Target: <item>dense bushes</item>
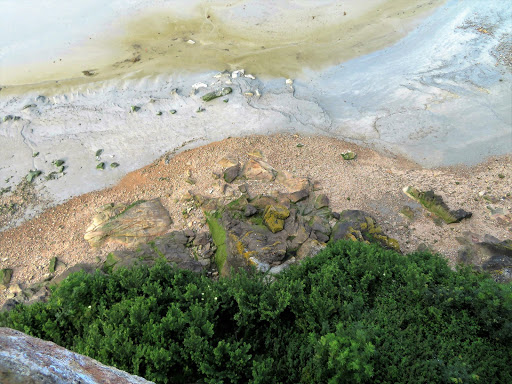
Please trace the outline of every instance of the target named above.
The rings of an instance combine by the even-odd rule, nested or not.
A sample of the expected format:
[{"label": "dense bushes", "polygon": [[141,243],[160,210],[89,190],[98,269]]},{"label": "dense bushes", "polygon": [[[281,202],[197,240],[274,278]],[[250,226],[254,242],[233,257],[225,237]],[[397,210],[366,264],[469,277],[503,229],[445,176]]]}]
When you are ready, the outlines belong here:
[{"label": "dense bushes", "polygon": [[320,254],[285,272],[272,285],[261,275],[238,274],[231,278],[213,282],[207,278],[160,263],[154,267],[118,271],[108,276],[77,274],[71,276],[56,289],[48,303],[17,308],[8,314],[3,314],[0,323],[48,340],[158,383],[176,382],[335,383],[403,383],[466,382],[497,383],[512,382],[511,358],[512,322],[512,290],[510,285],[499,285],[466,269],[453,272],[442,258],[426,253],[416,253],[406,256],[371,245],[354,242],[340,242],[330,246]]}]

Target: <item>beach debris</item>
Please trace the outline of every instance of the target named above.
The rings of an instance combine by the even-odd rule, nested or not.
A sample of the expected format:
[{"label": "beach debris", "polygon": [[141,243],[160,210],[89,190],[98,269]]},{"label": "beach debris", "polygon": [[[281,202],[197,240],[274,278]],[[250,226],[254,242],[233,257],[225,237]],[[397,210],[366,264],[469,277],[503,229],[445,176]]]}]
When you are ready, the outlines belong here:
[{"label": "beach debris", "polygon": [[352,160],[356,159],[357,155],[357,154],[352,151],[348,150],[349,151],[342,152],[341,155],[344,160]]},{"label": "beach debris", "polygon": [[32,156],[34,158],[38,156],[39,156],[40,153],[38,152],[34,152]]},{"label": "beach debris", "polygon": [[431,190],[423,192],[411,186],[403,188],[403,192],[408,196],[419,203],[430,212],[441,219],[448,224],[460,222],[463,219],[472,217],[472,213],[462,209],[454,210],[450,210],[444,202],[442,197],[436,194]]},{"label": "beach debris", "polygon": [[237,78],[243,76],[244,76],[245,72],[245,70],[243,69],[239,69],[241,70],[236,70],[232,72],[231,77],[233,78]]},{"label": "beach debris", "polygon": [[245,92],[244,95],[250,97],[254,96],[254,93],[250,92]]},{"label": "beach debris", "polygon": [[42,173],[42,171],[38,170],[30,170],[27,176],[26,175],[26,180],[30,183],[32,183],[34,179],[41,175]]},{"label": "beach debris", "polygon": [[192,87],[193,90],[197,90],[201,88],[207,88],[208,86],[207,84],[200,82],[193,84]]},{"label": "beach debris", "polygon": [[244,75],[244,77],[254,80],[256,79],[255,76],[254,76],[251,74],[248,74]]},{"label": "beach debris", "polygon": [[187,42],[188,44],[192,45],[196,43],[194,40],[189,39]]},{"label": "beach debris", "polygon": [[177,111],[174,109],[172,109],[168,112],[170,112],[170,114],[176,114]]},{"label": "beach debris", "polygon": [[114,162],[110,164],[111,169],[112,168],[116,168],[119,167],[120,164],[116,162]]},{"label": "beach debris", "polygon": [[158,116],[160,116],[164,113],[162,111],[158,111],[156,114]]},{"label": "beach debris", "polygon": [[229,102],[229,98],[228,100],[227,98],[223,100],[224,103],[228,103]]},{"label": "beach debris", "polygon": [[60,160],[56,160],[52,161],[52,164],[56,166],[57,167],[58,167],[62,166],[65,162],[64,160],[58,159]]},{"label": "beach debris", "polygon": [[232,93],[232,88],[230,87],[225,87],[220,90],[208,93],[203,96],[202,95],[202,100],[207,102],[215,99],[219,97],[228,95],[228,94]]},{"label": "beach debris", "polygon": [[131,112],[136,112],[140,110],[141,108],[138,106],[132,105],[131,108]]},{"label": "beach debris", "polygon": [[199,113],[205,111],[205,109],[200,106],[199,106],[197,110],[196,109],[196,113]]},{"label": "beach debris", "polygon": [[22,109],[23,110],[30,108],[37,107],[37,105],[35,104],[29,104],[25,105]]},{"label": "beach debris", "polygon": [[99,162],[101,163],[97,164],[96,169],[103,170],[105,169],[105,163],[103,162]]},{"label": "beach debris", "polygon": [[14,116],[12,115],[8,115],[3,117],[3,122],[6,122],[14,119]]},{"label": "beach debris", "polygon": [[81,72],[84,73],[82,74],[88,77],[90,77],[96,75],[96,72],[93,70],[85,70]]}]

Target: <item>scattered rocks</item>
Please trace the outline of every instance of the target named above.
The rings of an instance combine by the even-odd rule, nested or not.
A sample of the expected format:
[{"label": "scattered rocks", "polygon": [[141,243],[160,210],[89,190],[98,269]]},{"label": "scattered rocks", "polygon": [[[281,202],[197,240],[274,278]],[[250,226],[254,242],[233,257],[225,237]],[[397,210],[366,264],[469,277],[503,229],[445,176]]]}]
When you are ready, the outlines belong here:
[{"label": "scattered rocks", "polygon": [[423,192],[413,187],[405,187],[403,190],[406,195],[419,203],[430,212],[438,217],[448,224],[460,222],[463,219],[472,217],[472,213],[462,209],[454,210],[450,210],[443,200],[441,196],[435,194],[432,190]]},{"label": "scattered rocks", "polygon": [[161,235],[169,229],[171,224],[171,219],[168,213],[158,199],[148,201],[140,200],[129,205],[123,204],[109,204],[100,208],[94,217],[92,224],[88,227],[84,236],[91,246],[96,247],[100,246],[105,242],[110,240],[118,242],[125,245],[133,245],[147,242],[152,237]]}]

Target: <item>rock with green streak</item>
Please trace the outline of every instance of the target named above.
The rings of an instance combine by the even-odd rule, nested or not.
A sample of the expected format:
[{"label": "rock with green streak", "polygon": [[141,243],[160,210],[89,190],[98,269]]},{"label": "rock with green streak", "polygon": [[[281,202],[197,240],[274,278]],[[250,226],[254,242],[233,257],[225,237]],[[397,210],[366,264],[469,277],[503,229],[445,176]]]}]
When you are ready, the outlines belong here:
[{"label": "rock with green streak", "polygon": [[116,168],[119,167],[120,164],[116,162],[114,162],[110,164],[111,169],[112,168]]},{"label": "rock with green streak", "polygon": [[30,183],[32,183],[34,179],[41,175],[42,173],[42,171],[38,170],[31,170],[26,177],[26,180]]},{"label": "rock with green streak", "polygon": [[405,194],[422,205],[427,210],[441,219],[448,224],[460,222],[462,219],[471,217],[473,214],[462,209],[452,210],[445,204],[441,196],[435,194],[432,190],[428,191],[421,191],[413,187],[407,187],[403,189]]},{"label": "rock with green streak", "polygon": [[100,155],[103,153],[103,149],[98,149],[95,154],[96,157],[102,156]]},{"label": "rock with green streak", "polygon": [[54,273],[55,272],[58,260],[57,257],[52,257],[52,259],[50,261],[49,267],[49,271],[50,273]]},{"label": "rock with green streak", "polygon": [[62,165],[62,166],[59,167],[58,170],[59,173],[63,173],[66,167]]},{"label": "rock with green streak", "polygon": [[3,268],[5,269],[0,269],[0,283],[4,285],[8,285],[10,282],[12,277],[13,271],[12,269],[8,268]]},{"label": "rock with green streak", "polygon": [[225,87],[220,90],[211,92],[204,95],[202,98],[203,101],[208,102],[215,99],[229,94],[232,93],[232,88],[230,87]]},{"label": "rock with green streak", "polygon": [[106,163],[102,162],[98,164],[97,163],[96,169],[103,170],[105,169],[105,164]]},{"label": "rock with green streak", "polygon": [[64,160],[58,159],[60,160],[55,160],[51,163],[53,164],[57,167],[58,167],[62,166],[65,162]]},{"label": "rock with green streak", "polygon": [[131,112],[136,112],[140,110],[140,107],[136,106],[131,106]]},{"label": "rock with green streak", "polygon": [[156,113],[158,114],[156,115],[161,116],[163,113],[164,112],[160,111]]},{"label": "rock with green streak", "polygon": [[38,152],[34,152],[32,156],[34,158],[38,156],[39,156],[40,153]]}]

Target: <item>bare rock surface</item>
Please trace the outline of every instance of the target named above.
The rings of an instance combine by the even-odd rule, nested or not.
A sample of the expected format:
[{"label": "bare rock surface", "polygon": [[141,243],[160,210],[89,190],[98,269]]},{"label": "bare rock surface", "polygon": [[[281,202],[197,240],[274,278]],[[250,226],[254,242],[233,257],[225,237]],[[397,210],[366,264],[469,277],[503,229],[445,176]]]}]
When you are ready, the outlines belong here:
[{"label": "bare rock surface", "polygon": [[104,365],[93,359],[70,351],[53,343],[29,336],[21,332],[7,328],[0,328],[0,383],[5,384],[140,384],[152,383],[142,378],[129,374],[115,368]]},{"label": "bare rock surface", "polygon": [[168,212],[163,206],[157,198],[149,201],[138,201],[129,205],[119,204],[109,204],[101,207],[96,215],[94,216],[92,224],[88,227],[84,237],[92,247],[97,247],[110,240],[119,242],[126,245],[131,245],[146,242],[153,236],[161,235],[169,229],[171,224],[171,219]]}]

